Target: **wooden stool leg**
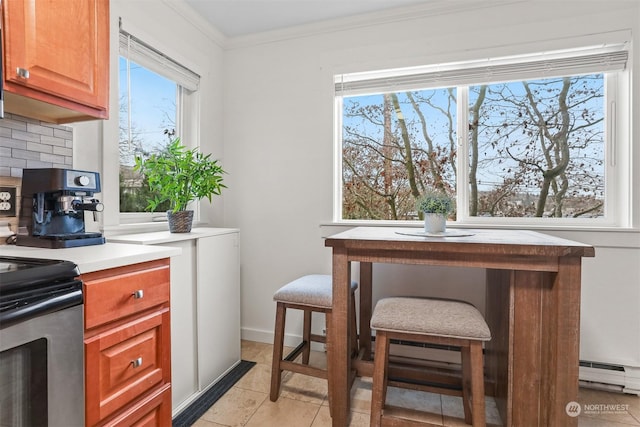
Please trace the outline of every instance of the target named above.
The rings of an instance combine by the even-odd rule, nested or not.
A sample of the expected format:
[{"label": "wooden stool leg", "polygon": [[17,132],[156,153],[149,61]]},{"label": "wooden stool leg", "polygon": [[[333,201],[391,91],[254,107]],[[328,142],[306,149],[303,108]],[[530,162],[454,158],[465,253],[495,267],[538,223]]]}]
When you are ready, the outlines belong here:
[{"label": "wooden stool leg", "polygon": [[471,370],[470,374],[471,378],[471,389],[472,409],[473,427],[486,427],[485,412],[484,376],[483,365],[483,361],[482,346],[481,342],[472,342],[469,349],[470,357],[470,363]]},{"label": "wooden stool leg", "polygon": [[462,345],[461,350],[462,376],[461,375],[462,383],[462,398],[465,422],[468,424],[472,424],[471,391],[471,369],[469,347]]},{"label": "wooden stool leg", "polygon": [[370,422],[370,427],[381,427],[381,422],[382,414],[386,399],[387,379],[388,356],[389,350],[389,341],[387,335],[384,331],[378,331],[376,335],[374,364],[372,394],[372,400]]},{"label": "wooden stool leg", "polygon": [[[331,311],[326,311],[325,314],[325,321],[326,341],[325,343],[327,351],[327,355],[331,353],[330,349],[333,344],[331,343],[332,336],[330,332],[331,329],[332,315]],[[329,404],[330,416],[333,416],[331,409],[332,395],[331,385],[328,380],[327,381],[327,386],[328,390],[327,395],[328,402]],[[328,379],[331,378],[330,365],[327,360],[327,378]]]},{"label": "wooden stool leg", "polygon": [[360,280],[361,284],[358,291],[360,300],[359,315],[360,328],[359,329],[359,347],[363,350],[362,355],[363,360],[371,360],[372,349],[370,321],[372,314],[372,264],[360,262]]},{"label": "wooden stool leg", "polygon": [[308,366],[310,356],[311,340],[311,327],[312,311],[304,309],[303,335],[303,340],[305,345],[303,349],[302,358],[302,363]]},{"label": "wooden stool leg", "polygon": [[351,292],[351,307],[352,311],[351,320],[351,326],[350,324],[351,330],[350,332],[351,336],[351,356],[357,355],[359,351],[358,340],[358,333],[356,313],[356,308],[355,295]]},{"label": "wooden stool leg", "polygon": [[281,374],[282,372],[280,363],[283,357],[284,335],[286,313],[286,309],[282,303],[277,303],[276,314],[273,349],[272,364],[271,379],[270,400],[274,402],[278,399],[281,382]]}]

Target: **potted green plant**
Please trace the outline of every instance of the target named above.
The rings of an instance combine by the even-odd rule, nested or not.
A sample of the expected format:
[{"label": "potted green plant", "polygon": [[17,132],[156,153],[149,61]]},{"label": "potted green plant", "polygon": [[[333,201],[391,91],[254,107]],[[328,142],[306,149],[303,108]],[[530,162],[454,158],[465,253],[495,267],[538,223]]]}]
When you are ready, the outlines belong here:
[{"label": "potted green plant", "polygon": [[446,230],[446,220],[448,216],[453,210],[454,203],[452,198],[443,192],[434,192],[426,192],[418,201],[417,206],[418,211],[423,213],[424,217],[424,231],[427,233],[444,233]]},{"label": "potted green plant", "polygon": [[181,144],[180,138],[176,138],[167,145],[164,151],[151,155],[146,158],[136,156],[134,170],[139,171],[147,178],[150,190],[156,195],[148,201],[147,210],[153,211],[161,202],[170,201],[170,208],[167,212],[170,232],[176,233],[185,232],[190,232],[193,218],[193,211],[187,209],[189,202],[206,198],[211,201],[213,195],[220,195],[222,190],[227,187],[223,184],[223,174],[226,173],[216,160],[211,158],[211,154],[204,155],[197,148],[188,149]]}]

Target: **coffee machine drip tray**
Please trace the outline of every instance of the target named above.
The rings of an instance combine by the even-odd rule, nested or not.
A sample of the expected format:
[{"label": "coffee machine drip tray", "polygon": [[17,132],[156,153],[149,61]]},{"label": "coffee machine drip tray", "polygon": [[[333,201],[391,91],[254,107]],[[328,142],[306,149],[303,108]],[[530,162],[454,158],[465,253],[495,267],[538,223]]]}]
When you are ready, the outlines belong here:
[{"label": "coffee machine drip tray", "polygon": [[101,233],[95,232],[85,232],[83,233],[57,234],[52,234],[39,236],[17,235],[17,244],[23,246],[57,249],[62,248],[78,247],[83,246],[105,244],[105,239]]}]

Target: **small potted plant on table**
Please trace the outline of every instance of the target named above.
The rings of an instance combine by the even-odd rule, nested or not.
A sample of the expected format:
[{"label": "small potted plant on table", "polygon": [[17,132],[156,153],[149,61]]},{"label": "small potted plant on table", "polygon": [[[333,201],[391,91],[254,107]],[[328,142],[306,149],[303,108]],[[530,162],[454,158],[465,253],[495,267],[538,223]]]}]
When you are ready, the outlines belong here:
[{"label": "small potted plant on table", "polygon": [[182,145],[179,138],[174,138],[161,153],[153,154],[146,159],[136,156],[134,170],[139,171],[147,178],[150,190],[155,194],[155,198],[148,200],[147,209],[152,211],[162,202],[169,201],[171,209],[167,211],[170,232],[175,233],[190,232],[193,218],[193,210],[187,210],[189,202],[206,198],[211,201],[213,195],[220,195],[222,190],[227,187],[223,184],[223,176],[225,172],[216,159],[211,159],[211,154],[204,155],[196,149],[188,149]]},{"label": "small potted plant on table", "polygon": [[424,217],[424,231],[431,234],[444,233],[446,230],[446,221],[448,216],[453,210],[453,202],[452,198],[443,192],[427,192],[418,200],[417,207],[418,211],[423,213]]}]

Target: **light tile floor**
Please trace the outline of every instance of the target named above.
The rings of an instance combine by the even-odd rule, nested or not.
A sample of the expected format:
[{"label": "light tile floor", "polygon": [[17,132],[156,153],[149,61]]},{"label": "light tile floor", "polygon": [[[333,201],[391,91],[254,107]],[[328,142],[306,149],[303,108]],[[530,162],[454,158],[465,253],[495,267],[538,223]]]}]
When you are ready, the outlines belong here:
[{"label": "light tile floor", "polygon": [[[331,426],[327,397],[326,381],[297,374],[285,373],[280,397],[276,403],[269,401],[269,395],[272,346],[268,344],[242,341],[242,358],[258,363],[195,423],[194,427],[322,427]],[[640,397],[610,392],[581,388],[579,396],[582,412],[578,419],[580,427],[609,427],[640,426]],[[418,408],[429,411],[425,417],[431,422],[449,426],[464,426],[461,399],[456,397],[390,388],[387,403],[394,406],[396,413],[405,415],[407,409]],[[358,378],[352,389],[351,427],[369,427],[369,411],[371,392],[371,379]],[[487,398],[487,423],[491,426],[501,426],[494,400]],[[318,366],[326,365],[325,353],[313,352],[311,364]]]}]

